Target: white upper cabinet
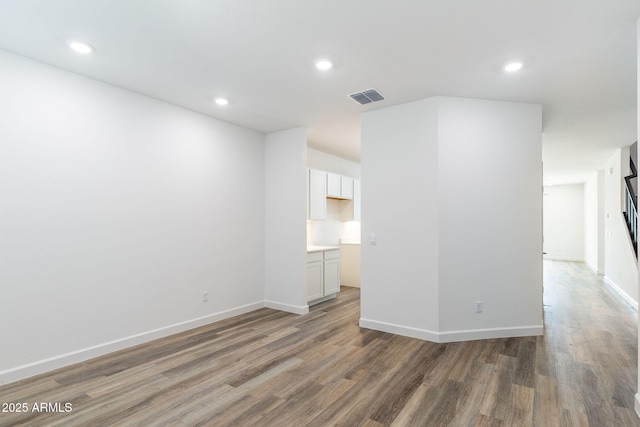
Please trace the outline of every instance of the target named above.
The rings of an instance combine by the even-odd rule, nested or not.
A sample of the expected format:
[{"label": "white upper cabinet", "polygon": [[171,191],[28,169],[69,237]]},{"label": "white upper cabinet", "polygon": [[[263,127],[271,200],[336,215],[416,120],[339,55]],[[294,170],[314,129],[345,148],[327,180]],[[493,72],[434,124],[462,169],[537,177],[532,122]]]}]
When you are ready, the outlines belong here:
[{"label": "white upper cabinet", "polygon": [[354,179],[350,177],[342,176],[341,179],[341,198],[346,199],[353,199],[354,191]]},{"label": "white upper cabinet", "polygon": [[341,176],[333,173],[327,173],[327,197],[337,198],[341,198]]},{"label": "white upper cabinet", "polygon": [[353,195],[353,178],[340,175],[328,172],[327,175],[327,197],[341,199],[352,199]]},{"label": "white upper cabinet", "polygon": [[309,186],[308,195],[309,199],[308,204],[308,220],[322,220],[326,219],[326,208],[327,204],[326,200],[327,194],[327,173],[319,170],[309,169]]},{"label": "white upper cabinet", "polygon": [[341,201],[341,221],[361,221],[361,181],[358,179],[353,179],[353,192],[352,199],[348,200]]},{"label": "white upper cabinet", "polygon": [[361,221],[361,181],[358,179],[354,179],[353,188],[354,188],[353,195],[353,221]]},{"label": "white upper cabinet", "polygon": [[308,220],[327,220],[327,198],[340,199],[340,210],[339,214],[342,221],[360,221],[360,201],[361,193],[360,180],[354,178],[320,170],[308,169],[308,192],[307,215]]}]

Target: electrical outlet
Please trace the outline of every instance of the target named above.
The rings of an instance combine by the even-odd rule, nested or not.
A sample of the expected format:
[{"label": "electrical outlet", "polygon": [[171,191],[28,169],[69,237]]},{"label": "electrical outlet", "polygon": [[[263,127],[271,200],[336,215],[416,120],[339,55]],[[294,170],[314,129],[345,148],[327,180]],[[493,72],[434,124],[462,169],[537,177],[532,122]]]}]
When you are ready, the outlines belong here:
[{"label": "electrical outlet", "polygon": [[476,304],[476,313],[482,313],[483,311],[483,302],[481,301],[477,301]]},{"label": "electrical outlet", "polygon": [[209,298],[209,295],[207,291],[204,291],[202,295],[202,302],[208,302]]}]

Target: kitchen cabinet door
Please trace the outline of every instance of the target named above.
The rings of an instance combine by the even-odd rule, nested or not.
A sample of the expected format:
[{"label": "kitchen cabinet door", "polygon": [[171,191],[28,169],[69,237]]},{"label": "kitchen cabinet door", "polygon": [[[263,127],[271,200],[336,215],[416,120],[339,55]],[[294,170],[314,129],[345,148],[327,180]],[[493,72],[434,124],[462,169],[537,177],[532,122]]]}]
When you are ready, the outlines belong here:
[{"label": "kitchen cabinet door", "polygon": [[354,193],[354,179],[350,177],[342,176],[341,177],[341,198],[349,200],[353,199]]},{"label": "kitchen cabinet door", "polygon": [[353,196],[351,200],[341,201],[341,221],[361,221],[361,182],[357,179],[353,179]]},{"label": "kitchen cabinet door", "polygon": [[327,175],[327,188],[326,197],[341,198],[341,176],[337,174],[332,173],[328,172]]},{"label": "kitchen cabinet door", "polygon": [[320,298],[324,296],[323,282],[324,270],[323,254],[321,252],[317,253],[308,254],[307,271],[307,278],[308,296],[307,300],[310,301]]},{"label": "kitchen cabinet door", "polygon": [[353,188],[354,186],[353,197],[353,221],[361,221],[361,181],[358,179],[354,179],[354,183]]},{"label": "kitchen cabinet door", "polygon": [[340,291],[340,259],[339,250],[333,250],[331,251],[324,251],[324,259],[324,296],[336,293]]}]

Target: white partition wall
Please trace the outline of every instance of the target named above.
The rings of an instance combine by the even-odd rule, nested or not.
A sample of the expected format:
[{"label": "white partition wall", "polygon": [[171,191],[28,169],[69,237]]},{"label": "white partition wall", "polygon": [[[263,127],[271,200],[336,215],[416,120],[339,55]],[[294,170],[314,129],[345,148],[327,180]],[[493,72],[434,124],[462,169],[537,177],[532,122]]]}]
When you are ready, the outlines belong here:
[{"label": "white partition wall", "polygon": [[599,170],[591,174],[584,185],[584,215],[585,223],[584,240],[585,262],[592,270],[598,274],[604,274],[605,262],[605,237],[604,178],[604,170]]},{"label": "white partition wall", "polygon": [[368,183],[363,189],[362,254],[362,326],[440,342],[510,336],[542,334],[542,183],[541,160],[541,109],[539,105],[443,97],[438,97],[365,113],[362,120],[362,179]]},{"label": "white partition wall", "polygon": [[[421,338],[438,341],[439,321],[439,263],[438,240],[438,146],[437,99],[430,99],[369,112],[362,115],[361,173],[363,182],[361,235],[361,326]],[[376,244],[370,245],[373,238]]]},{"label": "white partition wall", "polygon": [[284,131],[268,134],[265,139],[265,206],[264,210],[266,273],[265,282],[265,306],[298,314],[308,313],[306,277],[306,205],[307,137],[305,128],[296,128]]}]

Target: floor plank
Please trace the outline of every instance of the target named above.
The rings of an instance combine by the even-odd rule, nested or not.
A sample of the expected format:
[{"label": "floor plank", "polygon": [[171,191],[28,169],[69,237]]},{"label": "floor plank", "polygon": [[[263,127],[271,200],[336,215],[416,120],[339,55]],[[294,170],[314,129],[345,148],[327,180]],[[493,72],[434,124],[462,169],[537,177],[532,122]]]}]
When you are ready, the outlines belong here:
[{"label": "floor plank", "polygon": [[[193,426],[198,425],[227,426],[509,426],[640,426],[634,407],[637,376],[637,312],[580,263],[545,261],[544,336],[438,344],[359,328],[359,288],[343,288],[337,299],[314,306],[308,315],[300,316],[263,309],[1,387],[0,403],[26,402],[30,410],[26,413],[0,413],[0,426]],[[32,412],[34,402],[72,403],[72,412]]]}]

